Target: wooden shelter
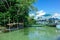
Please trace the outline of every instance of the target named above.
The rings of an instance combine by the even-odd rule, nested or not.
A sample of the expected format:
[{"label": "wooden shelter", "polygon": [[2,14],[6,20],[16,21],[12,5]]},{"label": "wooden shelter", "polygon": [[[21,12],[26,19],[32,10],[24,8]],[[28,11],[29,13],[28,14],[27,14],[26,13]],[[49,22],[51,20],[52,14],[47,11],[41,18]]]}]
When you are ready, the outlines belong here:
[{"label": "wooden shelter", "polygon": [[23,25],[23,23],[10,23],[6,25],[10,26],[8,27],[11,27],[15,25]]}]

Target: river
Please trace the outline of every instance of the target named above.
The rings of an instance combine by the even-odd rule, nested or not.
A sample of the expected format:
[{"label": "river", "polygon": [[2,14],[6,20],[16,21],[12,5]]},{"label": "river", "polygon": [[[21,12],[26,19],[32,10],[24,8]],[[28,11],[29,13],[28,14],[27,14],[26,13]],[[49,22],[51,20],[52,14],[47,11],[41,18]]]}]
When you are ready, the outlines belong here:
[{"label": "river", "polygon": [[[59,30],[54,27],[28,27],[30,28],[20,29],[20,30],[8,33],[4,33],[0,35],[0,40],[60,40],[60,30]],[[8,38],[7,39],[7,37],[8,37]]]},{"label": "river", "polygon": [[[30,40],[58,40],[58,38],[60,38],[60,30],[58,30],[54,27],[32,27],[30,28],[29,28],[27,32],[29,32],[27,36],[28,36]],[[26,33],[26,30],[25,31]],[[60,39],[59,39],[59,40],[60,40]]]}]

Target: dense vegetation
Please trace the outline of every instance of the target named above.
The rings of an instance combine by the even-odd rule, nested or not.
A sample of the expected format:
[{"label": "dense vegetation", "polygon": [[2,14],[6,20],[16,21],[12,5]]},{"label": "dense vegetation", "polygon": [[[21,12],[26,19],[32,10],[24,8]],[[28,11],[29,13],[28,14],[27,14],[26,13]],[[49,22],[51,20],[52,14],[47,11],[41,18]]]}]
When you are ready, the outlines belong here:
[{"label": "dense vegetation", "polygon": [[8,23],[15,23],[13,22],[18,23],[16,22],[20,23],[24,23],[24,27],[28,26],[26,25],[30,23],[29,22],[28,18],[29,20],[29,15],[28,14],[30,11],[35,9],[32,4],[35,3],[36,0],[0,0],[0,25],[3,26],[7,26]]}]

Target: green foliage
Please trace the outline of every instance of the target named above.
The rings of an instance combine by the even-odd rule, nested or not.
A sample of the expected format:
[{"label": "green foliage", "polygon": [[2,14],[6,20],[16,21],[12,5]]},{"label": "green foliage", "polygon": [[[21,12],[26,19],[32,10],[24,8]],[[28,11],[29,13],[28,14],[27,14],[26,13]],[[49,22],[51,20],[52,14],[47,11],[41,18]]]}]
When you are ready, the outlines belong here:
[{"label": "green foliage", "polygon": [[10,20],[10,23],[17,22],[23,22],[24,24],[24,26],[25,28],[28,23],[28,17],[27,19],[28,15],[28,14],[30,11],[36,9],[32,6],[33,2],[34,4],[36,0],[0,0],[0,25],[4,25],[3,26],[8,24]]}]

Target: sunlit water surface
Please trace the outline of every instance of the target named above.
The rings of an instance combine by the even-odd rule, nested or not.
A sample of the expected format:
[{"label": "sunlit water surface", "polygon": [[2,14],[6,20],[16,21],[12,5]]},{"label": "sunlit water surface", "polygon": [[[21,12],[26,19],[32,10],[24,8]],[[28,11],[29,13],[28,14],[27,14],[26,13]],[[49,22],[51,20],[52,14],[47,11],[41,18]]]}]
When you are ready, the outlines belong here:
[{"label": "sunlit water surface", "polygon": [[[59,30],[54,27],[28,27],[30,28],[20,29],[20,30],[7,33],[1,33],[0,36],[0,40],[58,40],[58,38],[60,38],[60,30]],[[60,39],[59,39],[59,40],[60,40]]]}]

